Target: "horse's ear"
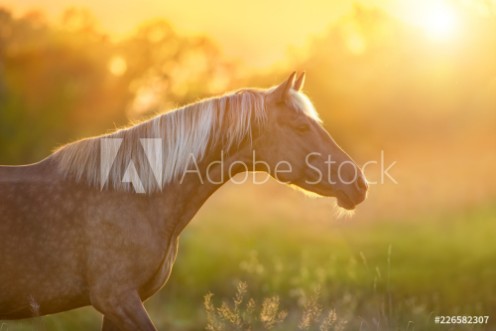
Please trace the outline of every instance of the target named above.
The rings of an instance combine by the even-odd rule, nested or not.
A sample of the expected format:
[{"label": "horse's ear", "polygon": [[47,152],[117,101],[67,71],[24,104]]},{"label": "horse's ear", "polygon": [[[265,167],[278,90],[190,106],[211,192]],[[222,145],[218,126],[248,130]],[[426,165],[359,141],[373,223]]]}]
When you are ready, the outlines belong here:
[{"label": "horse's ear", "polygon": [[301,91],[304,85],[305,81],[305,76],[307,75],[303,71],[296,81],[293,88],[295,89],[293,90],[299,91],[297,92]]},{"label": "horse's ear", "polygon": [[295,80],[296,76],[296,72],[293,72],[289,77],[287,80],[282,83],[272,92],[272,96],[277,100],[283,100],[292,88],[294,88]]}]

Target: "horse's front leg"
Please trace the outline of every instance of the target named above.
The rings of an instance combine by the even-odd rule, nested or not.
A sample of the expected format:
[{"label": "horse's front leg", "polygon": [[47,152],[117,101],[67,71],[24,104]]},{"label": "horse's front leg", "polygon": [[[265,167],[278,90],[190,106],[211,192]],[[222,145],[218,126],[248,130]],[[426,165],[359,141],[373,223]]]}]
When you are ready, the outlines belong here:
[{"label": "horse's front leg", "polygon": [[92,305],[104,315],[102,331],[157,331],[150,319],[145,309],[137,292],[126,293],[126,294],[107,297],[96,297],[92,299]]},{"label": "horse's front leg", "polygon": [[101,331],[121,331],[105,316],[103,316],[103,319]]}]

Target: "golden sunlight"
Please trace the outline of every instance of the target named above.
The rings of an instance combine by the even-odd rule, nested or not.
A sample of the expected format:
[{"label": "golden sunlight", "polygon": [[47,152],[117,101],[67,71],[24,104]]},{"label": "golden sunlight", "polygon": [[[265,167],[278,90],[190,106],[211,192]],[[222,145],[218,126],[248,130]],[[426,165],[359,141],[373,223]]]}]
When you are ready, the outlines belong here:
[{"label": "golden sunlight", "polygon": [[455,35],[457,24],[457,17],[453,8],[443,3],[437,3],[427,8],[420,19],[419,23],[429,38],[436,40],[445,40],[453,38]]}]

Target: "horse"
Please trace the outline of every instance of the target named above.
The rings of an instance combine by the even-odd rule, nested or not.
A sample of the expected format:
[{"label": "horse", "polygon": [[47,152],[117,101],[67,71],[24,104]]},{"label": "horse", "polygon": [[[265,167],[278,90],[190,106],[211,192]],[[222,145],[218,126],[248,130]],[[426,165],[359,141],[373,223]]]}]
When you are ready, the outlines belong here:
[{"label": "horse", "polygon": [[302,91],[305,75],[294,72],[279,85],[266,89],[247,88],[210,98],[161,114],[141,123],[103,135],[80,140],[63,146],[41,161],[30,165],[0,167],[0,248],[2,268],[0,274],[0,320],[14,320],[55,313],[90,305],[103,315],[101,331],[151,331],[156,330],[142,303],[164,286],[170,275],[177,254],[179,235],[202,205],[220,186],[238,173],[257,171],[265,172],[280,181],[326,197],[335,197],[340,207],[351,210],[365,199],[368,186],[363,173],[356,163],[340,148],[325,129],[311,101]]}]

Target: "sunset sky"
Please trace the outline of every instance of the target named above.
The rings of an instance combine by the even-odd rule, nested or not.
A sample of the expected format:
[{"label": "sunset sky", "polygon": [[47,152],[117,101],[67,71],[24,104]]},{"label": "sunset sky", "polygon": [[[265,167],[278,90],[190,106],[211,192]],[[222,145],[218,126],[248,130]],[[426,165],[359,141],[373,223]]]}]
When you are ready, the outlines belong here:
[{"label": "sunset sky", "polygon": [[19,15],[31,9],[42,9],[51,20],[57,20],[66,7],[83,7],[91,10],[104,30],[110,32],[114,38],[121,38],[132,32],[141,23],[149,19],[164,18],[171,22],[179,32],[187,34],[207,34],[218,43],[227,55],[237,58],[254,67],[263,68],[282,60],[290,49],[303,50],[308,43],[309,37],[316,36],[326,31],[335,20],[349,12],[355,3],[360,3],[366,6],[377,6],[408,23],[415,25],[424,30],[429,37],[440,39],[453,39],[459,26],[457,19],[458,12],[469,9],[483,11],[481,5],[473,5],[484,1],[416,0],[405,0],[401,1],[387,0],[358,1],[340,0],[331,1],[323,0],[309,0],[305,1],[289,0],[254,0],[247,2],[224,0],[201,1],[195,0],[170,1],[148,0],[133,0],[129,1],[115,0],[73,0],[69,2],[58,0],[44,0],[41,4],[40,0],[0,0],[0,4],[12,9]]}]

